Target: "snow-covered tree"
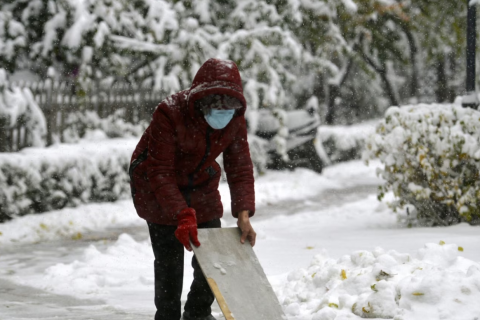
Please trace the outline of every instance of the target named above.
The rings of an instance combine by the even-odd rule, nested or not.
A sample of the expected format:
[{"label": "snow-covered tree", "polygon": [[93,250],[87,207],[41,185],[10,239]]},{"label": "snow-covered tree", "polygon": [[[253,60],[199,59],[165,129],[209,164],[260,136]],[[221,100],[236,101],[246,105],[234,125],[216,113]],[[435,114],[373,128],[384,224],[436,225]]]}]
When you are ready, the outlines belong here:
[{"label": "snow-covered tree", "polygon": [[421,0],[411,2],[409,10],[412,26],[412,39],[416,39],[419,62],[416,66],[419,74],[419,88],[431,95],[431,98],[439,102],[450,101],[463,92],[464,86],[466,65],[465,65],[467,10],[467,1],[435,1]]},{"label": "snow-covered tree", "polygon": [[[307,82],[301,81],[312,67],[316,70],[330,64],[327,57],[307,49],[298,33],[302,24],[325,13],[323,4],[317,5],[314,1],[306,2],[297,8],[293,3],[245,0],[241,1],[176,1],[154,0],[124,1],[99,0],[70,1],[38,0],[31,1],[13,0],[2,6],[2,13],[10,16],[10,21],[19,21],[15,35],[23,35],[23,41],[17,40],[18,45],[10,51],[11,64],[20,61],[36,65],[35,72],[43,76],[49,66],[54,66],[65,76],[71,76],[85,84],[93,79],[124,78],[143,81],[166,93],[177,91],[189,85],[193,76],[203,62],[211,56],[234,60],[240,67],[249,99],[254,108],[259,106],[296,107],[295,97],[301,90],[312,91]],[[309,17],[310,12],[316,12],[316,16]],[[290,15],[298,9],[298,14]],[[301,10],[306,12],[303,18]]]},{"label": "snow-covered tree", "polygon": [[44,79],[49,67],[54,67],[58,74],[85,87],[98,82],[132,81],[162,91],[165,95],[186,88],[201,64],[210,57],[230,59],[236,62],[240,68],[248,101],[253,109],[263,107],[300,108],[313,96],[317,97],[328,123],[345,122],[382,112],[385,104],[399,104],[421,98],[422,76],[434,73],[438,81],[438,100],[446,98],[441,89],[446,80],[450,89],[458,89],[462,81],[455,72],[458,65],[456,61],[464,52],[463,20],[467,5],[462,2],[419,0],[301,0],[69,0],[5,0],[0,6],[0,62],[9,73],[19,69],[30,69]]},{"label": "snow-covered tree", "polygon": [[25,136],[23,140],[29,145],[39,147],[43,147],[45,143],[45,137],[47,129],[45,117],[34,99],[32,92],[28,88],[10,87],[5,69],[0,68],[0,151],[10,151],[6,138],[6,133],[11,129],[20,121],[24,123],[29,130],[23,133]]},{"label": "snow-covered tree", "polygon": [[20,48],[25,47],[26,42],[25,35],[26,31],[22,23],[14,19],[12,13],[7,11],[0,11],[0,65],[4,67],[7,70],[11,72],[17,68],[16,53]]}]

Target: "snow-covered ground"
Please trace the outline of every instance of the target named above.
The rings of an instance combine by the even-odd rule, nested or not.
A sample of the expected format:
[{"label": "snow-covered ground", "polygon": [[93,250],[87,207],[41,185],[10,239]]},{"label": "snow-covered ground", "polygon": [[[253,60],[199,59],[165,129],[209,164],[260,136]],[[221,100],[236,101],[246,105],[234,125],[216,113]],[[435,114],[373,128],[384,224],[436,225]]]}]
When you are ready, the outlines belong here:
[{"label": "snow-covered ground", "polygon": [[[255,251],[290,320],[307,319],[355,319],[363,317],[373,317],[391,319],[475,319],[480,316],[480,309],[474,301],[480,301],[480,243],[479,228],[464,224],[443,228],[403,228],[397,222],[395,214],[383,203],[379,203],[376,197],[376,186],[383,182],[374,175],[378,162],[366,167],[360,160],[328,167],[321,176],[303,168],[292,172],[269,172],[256,180],[257,212],[252,221],[258,235]],[[101,299],[109,306],[132,314],[151,315],[153,311],[153,257],[145,223],[137,217],[130,201],[120,201],[116,203],[93,204],[20,218],[0,225],[0,279],[46,291],[83,299]],[[192,279],[191,254],[186,252],[183,301]],[[225,208],[229,208],[229,197],[227,184],[221,184],[221,192]],[[224,227],[236,226],[234,220],[227,211],[222,222]]]}]

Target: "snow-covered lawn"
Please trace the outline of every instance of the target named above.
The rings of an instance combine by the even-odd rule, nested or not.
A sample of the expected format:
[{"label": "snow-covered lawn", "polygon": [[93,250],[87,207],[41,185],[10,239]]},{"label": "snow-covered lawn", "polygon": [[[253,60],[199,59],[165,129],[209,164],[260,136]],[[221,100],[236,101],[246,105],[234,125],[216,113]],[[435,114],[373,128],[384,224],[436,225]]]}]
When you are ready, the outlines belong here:
[{"label": "snow-covered lawn", "polygon": [[[270,172],[256,180],[257,213],[252,222],[258,234],[255,250],[290,320],[307,319],[355,319],[363,317],[377,317],[389,319],[474,319],[480,315],[480,309],[474,301],[480,301],[480,242],[479,228],[463,224],[445,228],[404,228],[398,225],[396,217],[387,206],[376,199],[375,186],[382,182],[374,175],[379,162],[366,167],[360,160],[329,167],[321,176],[305,169],[291,172]],[[18,252],[10,251],[0,262],[0,277],[53,292],[84,298],[98,298],[117,308],[153,313],[153,256],[144,222],[137,218],[130,200],[115,203],[95,204],[19,218],[0,226],[0,248],[19,248]],[[128,227],[145,228],[140,235],[123,234],[115,241],[98,241],[80,250],[64,253],[57,258],[51,254],[42,268],[22,264],[22,255],[36,254],[32,252],[23,252],[22,247],[38,241],[78,238],[93,231],[108,230],[109,227]],[[192,279],[191,254],[187,252],[185,262],[184,300]],[[228,186],[221,184],[221,192],[225,208],[229,208]],[[227,211],[222,226],[232,227],[236,223]]]}]

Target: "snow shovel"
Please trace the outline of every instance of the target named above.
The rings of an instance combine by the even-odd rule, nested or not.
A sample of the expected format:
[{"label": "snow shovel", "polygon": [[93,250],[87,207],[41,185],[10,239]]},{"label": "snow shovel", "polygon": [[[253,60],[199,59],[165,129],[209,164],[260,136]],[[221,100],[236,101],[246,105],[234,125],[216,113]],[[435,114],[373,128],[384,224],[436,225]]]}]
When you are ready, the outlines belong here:
[{"label": "snow shovel", "polygon": [[244,245],[240,243],[241,232],[239,228],[215,228],[213,229],[198,229],[198,236],[201,246],[196,248],[192,243],[193,250],[204,274],[226,320],[277,320],[286,319],[278,300],[248,240]]}]

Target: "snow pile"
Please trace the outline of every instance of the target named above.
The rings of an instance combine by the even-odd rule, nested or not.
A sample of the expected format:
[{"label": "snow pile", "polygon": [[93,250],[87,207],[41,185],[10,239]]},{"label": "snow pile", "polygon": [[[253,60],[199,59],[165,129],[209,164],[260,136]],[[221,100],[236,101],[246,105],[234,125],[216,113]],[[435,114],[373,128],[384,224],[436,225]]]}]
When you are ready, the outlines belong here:
[{"label": "snow pile", "polygon": [[78,208],[67,208],[38,215],[19,217],[13,220],[0,224],[0,247],[14,244],[31,243],[50,240],[55,240],[69,238],[76,240],[80,240],[84,234],[94,231],[104,230],[110,227],[121,227],[139,225],[143,225],[145,221],[137,217],[132,200],[124,200],[111,203],[90,204],[82,206]]},{"label": "snow pile", "polygon": [[[289,273],[286,281],[275,286],[275,291],[289,320],[310,320],[378,318],[400,320],[473,319],[480,314],[480,307],[477,302],[480,298],[480,264],[458,255],[464,248],[441,242],[441,244],[428,243],[414,255],[402,254],[392,250],[388,251],[378,248],[372,251],[356,251],[337,260],[329,257],[325,254],[316,255],[308,269],[301,269]],[[154,258],[149,240],[137,241],[127,234],[122,234],[116,242],[104,248],[100,244],[90,246],[84,250],[82,256],[73,261],[65,263],[57,263],[46,269],[41,277],[28,280],[30,285],[60,294],[65,294],[83,298],[99,298],[117,302],[134,293],[143,297],[137,301],[129,301],[127,305],[145,304],[144,298],[150,299],[154,284],[152,262]],[[188,288],[191,278],[190,271],[187,267],[184,289]],[[189,264],[189,253],[185,258],[185,266]]]},{"label": "snow pile", "polygon": [[[25,140],[31,146],[43,147],[45,145],[44,141],[44,137],[46,134],[46,121],[43,113],[34,99],[32,92],[28,88],[10,87],[9,84],[6,71],[2,68],[0,68],[0,130],[5,130],[5,128],[14,128],[18,122],[24,123],[27,128],[28,126],[27,136]],[[1,143],[5,143],[3,140]]]},{"label": "snow pile", "polygon": [[442,241],[438,244],[428,243],[413,256],[379,248],[372,251],[358,251],[337,260],[330,258],[325,254],[316,255],[308,269],[302,269],[289,273],[287,282],[276,291],[289,319],[294,320],[306,319],[319,320],[377,318],[401,320],[456,319],[476,319],[480,313],[480,264],[459,256],[463,248],[453,244],[446,244]]},{"label": "snow pile", "polygon": [[[62,295],[67,295],[82,299],[100,299],[105,300],[107,304],[119,309],[136,310],[142,312],[146,311],[151,314],[156,309],[153,303],[154,287],[154,270],[153,266],[154,258],[151,244],[149,239],[137,241],[128,234],[121,234],[114,243],[105,243],[99,242],[86,248],[78,255],[74,255],[76,258],[65,263],[55,263],[38,274],[32,277],[15,279],[20,283],[47,291]],[[184,302],[193,278],[193,270],[190,265],[193,254],[187,251],[184,258],[184,283],[182,296]]]},{"label": "snow pile", "polygon": [[102,296],[106,296],[117,288],[122,287],[128,287],[132,292],[143,288],[143,290],[151,290],[154,284],[153,269],[153,252],[150,244],[148,240],[140,242],[135,241],[132,237],[126,234],[122,234],[115,243],[107,248],[105,252],[100,251],[92,244],[85,250],[81,259],[68,264],[59,263],[46,269],[40,287],[47,290],[65,294],[83,297],[89,295]]},{"label": "snow pile", "polygon": [[387,181],[380,193],[380,199],[385,192],[392,190],[400,199],[392,203],[393,208],[402,207],[407,204],[413,205],[412,216],[417,218],[422,225],[447,225],[465,221],[474,224],[480,223],[480,182],[478,178],[480,174],[480,112],[470,108],[463,108],[459,103],[454,105],[424,104],[401,107],[392,107],[387,110],[385,119],[378,124],[375,136],[369,141],[364,156],[365,160],[379,158],[386,167],[378,172]]},{"label": "snow pile", "polygon": [[83,141],[76,145],[63,144],[55,145],[46,149],[40,148],[28,148],[16,153],[0,153],[0,221],[12,216],[29,214],[76,206],[82,203],[108,201],[129,197],[130,193],[128,167],[137,139],[112,139],[101,141]]},{"label": "snow pile", "polygon": [[372,135],[375,131],[375,127],[378,122],[377,120],[347,126],[339,125],[331,126],[327,125],[319,127],[317,134],[317,139],[321,141],[326,152],[332,162],[341,162],[356,159],[360,159],[365,146],[365,142],[371,134]]}]

